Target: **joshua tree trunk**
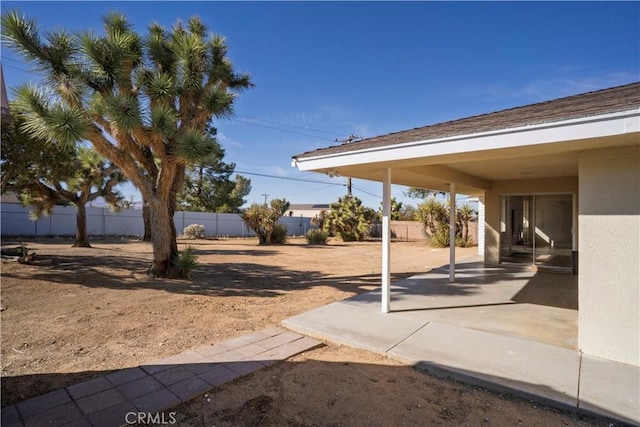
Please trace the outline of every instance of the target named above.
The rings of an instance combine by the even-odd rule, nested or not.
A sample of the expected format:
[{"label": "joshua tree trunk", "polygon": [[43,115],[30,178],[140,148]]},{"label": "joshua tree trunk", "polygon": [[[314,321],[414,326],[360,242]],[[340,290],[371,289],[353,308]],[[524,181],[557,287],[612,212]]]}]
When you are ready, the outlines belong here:
[{"label": "joshua tree trunk", "polygon": [[[177,205],[177,191],[182,182],[184,175],[184,166],[175,165],[173,169],[166,169],[167,180],[158,186],[157,190],[148,197],[144,197],[147,202],[149,213],[151,237],[153,244],[153,260],[149,272],[152,276],[173,277],[178,277],[180,273],[175,266],[175,261],[178,257],[177,236],[174,219],[175,210]],[[170,185],[165,182],[171,177]]]},{"label": "joshua tree trunk", "polygon": [[178,255],[175,225],[173,219],[173,209],[157,197],[153,197],[149,199],[151,233],[151,237],[153,244],[153,261],[148,273],[155,277],[173,277],[177,275],[173,270],[173,261]]},{"label": "joshua tree trunk", "polygon": [[80,201],[81,202],[77,202],[76,207],[77,212],[76,215],[76,235],[75,242],[73,247],[91,247],[88,240],[87,230],[86,215],[86,208],[84,203]]},{"label": "joshua tree trunk", "polygon": [[144,229],[143,241],[148,242],[152,242],[152,231],[150,214],[150,210],[148,204],[145,199],[143,202],[142,213],[143,217]]}]

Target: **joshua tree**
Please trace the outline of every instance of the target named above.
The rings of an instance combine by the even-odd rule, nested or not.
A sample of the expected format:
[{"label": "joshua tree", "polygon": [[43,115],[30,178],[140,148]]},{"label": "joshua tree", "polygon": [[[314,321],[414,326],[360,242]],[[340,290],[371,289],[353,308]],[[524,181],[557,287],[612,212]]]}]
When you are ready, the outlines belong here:
[{"label": "joshua tree", "polygon": [[260,245],[269,245],[273,243],[283,243],[286,238],[286,225],[278,224],[278,220],[284,215],[290,204],[284,199],[272,199],[269,205],[254,203],[241,214],[242,218],[246,225],[254,231],[258,235]]},{"label": "joshua tree", "polygon": [[176,197],[184,178],[186,167],[210,155],[216,147],[207,129],[213,119],[231,116],[236,93],[251,86],[249,75],[235,73],[227,55],[227,48],[223,37],[208,34],[207,28],[196,16],[183,23],[179,21],[169,30],[153,22],[144,36],[135,32],[125,16],[113,12],[103,17],[104,31],[100,34],[90,32],[75,34],[64,31],[40,32],[36,22],[13,10],[2,14],[2,33],[4,43],[38,68],[46,78],[44,86],[27,85],[19,89],[17,99],[26,113],[24,130],[33,138],[70,145],[83,141],[90,143],[97,152],[117,166],[141,193],[148,217],[153,248],[153,260],[149,272],[155,276],[173,276],[181,274],[174,266],[178,253],[173,215],[176,209]]},{"label": "joshua tree", "polygon": [[93,150],[86,148],[62,147],[32,139],[20,131],[23,116],[14,108],[14,123],[4,123],[2,130],[2,191],[9,191],[17,194],[23,205],[32,207],[31,216],[35,220],[43,214],[49,214],[56,205],[70,204],[76,206],[76,235],[74,247],[90,247],[87,231],[86,204],[102,196],[113,209],[118,209],[123,198],[113,187],[124,181],[124,176],[114,165],[108,162]]},{"label": "joshua tree", "polygon": [[351,196],[340,197],[337,202],[330,205],[331,209],[327,215],[324,222],[324,231],[336,233],[340,235],[343,241],[362,241],[367,235],[369,231],[371,223],[376,217],[376,213],[373,209],[362,206],[362,202],[359,198]]}]

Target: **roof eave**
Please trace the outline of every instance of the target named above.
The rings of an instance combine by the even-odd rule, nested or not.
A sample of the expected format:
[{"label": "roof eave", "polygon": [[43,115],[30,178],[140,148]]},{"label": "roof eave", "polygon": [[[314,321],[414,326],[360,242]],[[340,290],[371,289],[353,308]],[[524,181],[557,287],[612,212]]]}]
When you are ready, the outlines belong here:
[{"label": "roof eave", "polygon": [[[597,137],[602,137],[640,131],[640,106],[632,109],[567,120],[550,122],[462,135],[416,141],[410,141],[403,143],[322,154],[323,150],[292,157],[292,166],[304,171],[310,171],[384,161],[402,160],[410,158],[510,148],[541,144],[550,144],[563,141]],[[518,138],[512,137],[518,134]]]}]

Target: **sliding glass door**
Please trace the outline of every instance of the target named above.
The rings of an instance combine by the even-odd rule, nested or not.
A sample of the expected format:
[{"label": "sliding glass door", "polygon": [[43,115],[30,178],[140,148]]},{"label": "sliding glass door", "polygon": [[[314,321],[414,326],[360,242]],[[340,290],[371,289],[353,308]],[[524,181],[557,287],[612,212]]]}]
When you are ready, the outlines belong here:
[{"label": "sliding glass door", "polygon": [[573,235],[573,194],[545,195],[527,195],[501,196],[500,263],[523,264],[533,264],[543,267],[566,269],[572,269],[573,265],[572,257]]}]

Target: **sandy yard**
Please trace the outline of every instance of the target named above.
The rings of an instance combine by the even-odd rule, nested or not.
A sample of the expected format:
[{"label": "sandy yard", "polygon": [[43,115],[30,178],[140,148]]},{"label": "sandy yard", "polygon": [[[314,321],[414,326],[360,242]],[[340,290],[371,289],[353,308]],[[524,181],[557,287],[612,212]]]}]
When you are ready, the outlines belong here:
[{"label": "sandy yard", "polygon": [[[94,377],[272,326],[279,326],[284,319],[322,305],[378,287],[381,261],[380,242],[345,243],[333,240],[326,246],[307,246],[303,239],[292,239],[282,246],[258,246],[256,239],[179,241],[181,247],[188,243],[196,247],[199,263],[190,280],[151,279],[145,274],[151,258],[150,244],[133,240],[96,240],[91,248],[71,248],[72,241],[45,239],[25,242],[37,255],[35,265],[3,262],[1,279],[2,399],[3,406]],[[220,387],[175,409],[179,425],[196,426],[403,425],[524,425],[528,426],[607,425],[607,421],[564,413],[536,403],[431,376],[370,352],[328,344]],[[392,275],[396,279],[424,272],[448,262],[448,249],[430,249],[425,242],[394,242],[392,246]],[[459,249],[457,259],[476,254],[476,248]],[[3,247],[14,246],[21,242],[4,240]]]}]

